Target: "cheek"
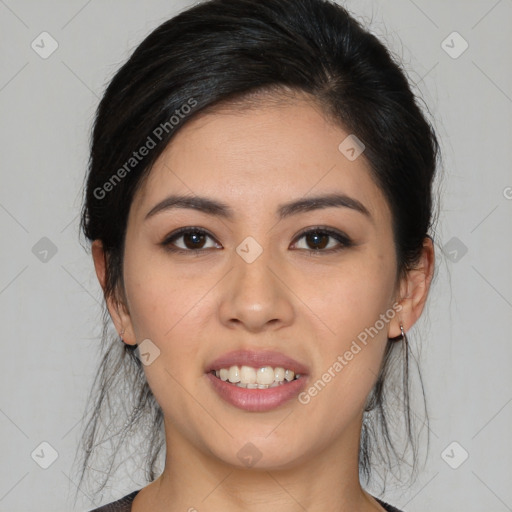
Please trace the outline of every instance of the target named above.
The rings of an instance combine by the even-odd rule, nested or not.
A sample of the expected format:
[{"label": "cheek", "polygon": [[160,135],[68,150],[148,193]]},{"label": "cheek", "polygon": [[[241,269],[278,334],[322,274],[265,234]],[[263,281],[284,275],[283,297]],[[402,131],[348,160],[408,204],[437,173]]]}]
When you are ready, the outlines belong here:
[{"label": "cheek", "polygon": [[355,338],[361,331],[372,326],[389,307],[393,302],[395,274],[394,269],[394,254],[372,253],[373,249],[369,249],[356,253],[347,258],[338,265],[316,271],[309,269],[307,280],[302,277],[301,294],[305,304],[312,312],[317,313],[325,328],[326,339],[330,339],[336,345],[336,341],[345,342],[350,338]]},{"label": "cheek", "polygon": [[313,383],[318,383],[312,391],[313,395],[326,393],[321,401],[325,404],[337,403],[343,396],[343,404],[338,411],[357,410],[365,400],[377,377],[386,345],[389,325],[397,313],[393,306],[393,297],[395,276],[394,269],[394,254],[361,255],[352,260],[350,265],[342,266],[330,273],[329,279],[321,279],[317,281],[323,285],[315,288],[310,285],[303,292],[310,298],[311,310],[318,311],[323,331],[317,337],[318,348],[317,353],[321,355],[318,366],[319,370]]},{"label": "cheek", "polygon": [[132,277],[125,279],[126,292],[129,299],[130,316],[135,334],[138,341],[145,338],[149,338],[159,345],[164,334],[172,328],[176,317],[180,317],[181,309],[186,299],[174,282],[157,272],[157,268],[148,266],[131,273]]},{"label": "cheek", "polygon": [[193,389],[192,385],[203,373],[201,365],[197,364],[200,342],[194,334],[207,314],[208,301],[201,299],[212,285],[208,280],[185,278],[178,272],[157,258],[145,258],[143,254],[136,255],[132,254],[125,262],[127,272],[125,280],[126,293],[129,298],[130,315],[137,342],[147,339],[151,340],[159,350],[159,355],[150,364],[143,367],[148,384],[158,403],[175,427],[184,434],[187,430],[188,420],[193,417],[197,428],[211,429],[211,424],[201,415],[201,411],[196,402],[184,389]]},{"label": "cheek", "polygon": [[[216,282],[216,278],[213,274],[184,273],[175,265],[171,265],[167,257],[163,255],[132,251],[125,261],[125,287],[129,302],[130,316],[137,342],[149,338],[159,349],[171,371],[180,372],[184,366],[197,357],[198,341],[194,335],[211,315],[208,292]],[[194,368],[198,367],[188,364]]]},{"label": "cheek", "polygon": [[159,250],[155,253],[148,245],[147,241],[133,235],[127,238],[124,263],[125,286],[132,324],[138,340],[145,338],[151,338],[156,344],[160,342],[186,312],[191,288],[184,283],[175,270],[165,265]]}]

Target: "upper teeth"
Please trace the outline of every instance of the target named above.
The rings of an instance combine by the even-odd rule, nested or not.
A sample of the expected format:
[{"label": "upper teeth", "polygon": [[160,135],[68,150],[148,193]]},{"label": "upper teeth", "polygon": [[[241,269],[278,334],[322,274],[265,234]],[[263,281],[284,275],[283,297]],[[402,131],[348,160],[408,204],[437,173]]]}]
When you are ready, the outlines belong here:
[{"label": "upper teeth", "polygon": [[228,381],[241,387],[245,387],[254,389],[258,388],[262,389],[270,387],[274,387],[281,384],[285,381],[292,381],[295,377],[300,378],[299,374],[295,375],[294,371],[280,367],[273,368],[269,366],[262,367],[257,369],[249,366],[242,366],[240,367],[235,365],[228,368],[222,368],[215,371],[215,375],[224,381]]}]

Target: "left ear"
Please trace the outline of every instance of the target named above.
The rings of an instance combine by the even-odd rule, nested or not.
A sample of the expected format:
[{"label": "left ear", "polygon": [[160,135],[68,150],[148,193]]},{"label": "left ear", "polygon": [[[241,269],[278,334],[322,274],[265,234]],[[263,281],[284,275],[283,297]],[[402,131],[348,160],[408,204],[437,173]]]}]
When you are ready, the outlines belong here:
[{"label": "left ear", "polygon": [[421,315],[428,296],[430,286],[434,272],[435,260],[433,241],[431,237],[427,236],[423,242],[423,246],[421,255],[417,265],[414,269],[408,271],[405,277],[400,284],[400,300],[398,301],[401,308],[398,313],[389,324],[388,337],[391,338],[401,336],[400,324],[401,322],[405,332],[409,331]]}]

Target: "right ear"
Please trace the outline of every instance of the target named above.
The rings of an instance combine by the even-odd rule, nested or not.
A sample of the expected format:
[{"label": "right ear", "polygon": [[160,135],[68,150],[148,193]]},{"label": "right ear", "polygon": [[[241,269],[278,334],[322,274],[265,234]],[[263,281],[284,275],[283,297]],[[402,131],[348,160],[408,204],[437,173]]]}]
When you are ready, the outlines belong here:
[{"label": "right ear", "polygon": [[136,345],[136,339],[134,333],[130,316],[125,305],[123,304],[114,296],[115,294],[106,295],[106,255],[101,240],[94,240],[91,247],[91,250],[97,277],[102,288],[109,313],[116,328],[119,333],[123,333],[121,337],[126,344],[132,345]]}]

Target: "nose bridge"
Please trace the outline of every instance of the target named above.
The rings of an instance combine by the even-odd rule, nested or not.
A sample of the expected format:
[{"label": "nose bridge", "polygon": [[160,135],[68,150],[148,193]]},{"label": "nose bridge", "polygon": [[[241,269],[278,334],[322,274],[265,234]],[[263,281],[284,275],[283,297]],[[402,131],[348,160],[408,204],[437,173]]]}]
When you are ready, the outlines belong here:
[{"label": "nose bridge", "polygon": [[230,274],[226,292],[222,297],[220,312],[223,323],[242,324],[248,329],[252,331],[265,328],[269,324],[280,324],[290,322],[293,315],[293,308],[289,297],[275,274],[279,262],[272,262],[271,250],[262,246],[252,237],[247,237],[237,247],[233,254],[233,270]]},{"label": "nose bridge", "polygon": [[276,292],[275,288],[276,284],[272,278],[270,255],[270,250],[262,246],[252,237],[247,237],[238,246],[233,256],[234,270],[232,278],[234,290],[239,302],[254,303],[253,308],[259,303],[262,308],[270,299]]}]

